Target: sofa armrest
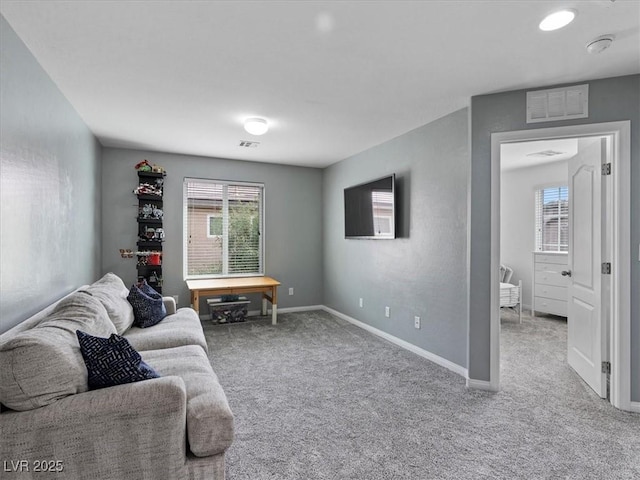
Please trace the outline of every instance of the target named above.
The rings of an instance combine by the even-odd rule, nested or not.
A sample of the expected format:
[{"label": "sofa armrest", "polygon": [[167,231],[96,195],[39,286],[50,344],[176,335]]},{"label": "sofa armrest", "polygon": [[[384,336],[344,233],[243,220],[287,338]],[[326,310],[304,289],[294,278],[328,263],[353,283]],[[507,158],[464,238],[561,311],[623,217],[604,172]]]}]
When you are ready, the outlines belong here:
[{"label": "sofa armrest", "polygon": [[175,314],[177,310],[176,305],[175,299],[172,297],[162,297],[166,309],[167,315]]},{"label": "sofa armrest", "polygon": [[[160,378],[106,388],[69,396],[42,408],[21,412],[7,411],[0,414],[0,452],[4,462],[24,461],[33,470],[35,462],[50,461],[64,472],[64,478],[89,478],[93,480],[119,478],[181,478],[184,473],[186,454],[186,387],[181,377],[169,376]],[[26,478],[23,471],[9,472],[7,478]],[[48,478],[47,475],[37,474],[37,478]]]}]

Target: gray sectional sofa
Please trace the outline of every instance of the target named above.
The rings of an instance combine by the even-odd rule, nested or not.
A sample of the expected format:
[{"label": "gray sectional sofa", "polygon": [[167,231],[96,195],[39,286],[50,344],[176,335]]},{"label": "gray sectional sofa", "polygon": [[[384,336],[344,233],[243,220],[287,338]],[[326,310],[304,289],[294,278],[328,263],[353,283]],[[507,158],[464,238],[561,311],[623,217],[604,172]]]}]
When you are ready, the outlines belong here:
[{"label": "gray sectional sofa", "polygon": [[[208,359],[206,342],[200,321],[194,310],[187,308],[177,310],[172,298],[164,298],[168,315],[158,324],[144,329],[133,327],[133,312],[127,300],[128,290],[120,278],[110,273],[92,285],[84,286],[0,336],[0,401],[2,408],[0,419],[0,466],[3,478],[111,479],[225,479],[224,456],[234,436],[234,419],[224,392]],[[88,391],[86,370],[75,333],[78,329],[95,336],[107,337],[112,333],[121,334],[162,377]]]}]

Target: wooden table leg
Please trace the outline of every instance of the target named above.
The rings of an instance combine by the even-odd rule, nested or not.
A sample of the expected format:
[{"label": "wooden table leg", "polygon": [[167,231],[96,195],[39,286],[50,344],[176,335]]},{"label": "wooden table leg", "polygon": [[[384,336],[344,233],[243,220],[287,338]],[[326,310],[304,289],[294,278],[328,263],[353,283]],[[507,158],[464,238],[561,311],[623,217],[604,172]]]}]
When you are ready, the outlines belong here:
[{"label": "wooden table leg", "polygon": [[272,294],[271,298],[272,304],[272,325],[276,325],[277,323],[277,286],[273,286],[275,287],[272,287]]},{"label": "wooden table leg", "polygon": [[195,312],[199,314],[199,291],[197,290],[192,290],[191,293],[191,299],[192,307],[195,311]]}]

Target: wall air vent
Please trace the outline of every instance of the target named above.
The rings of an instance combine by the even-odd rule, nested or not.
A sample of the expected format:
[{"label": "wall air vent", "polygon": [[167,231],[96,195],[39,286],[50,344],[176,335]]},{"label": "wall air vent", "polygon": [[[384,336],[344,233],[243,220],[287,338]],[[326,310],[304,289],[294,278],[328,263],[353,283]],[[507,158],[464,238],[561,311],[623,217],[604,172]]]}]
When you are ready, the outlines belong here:
[{"label": "wall air vent", "polygon": [[526,101],[527,105],[527,123],[532,123],[575,119],[588,117],[588,84],[580,85],[553,89],[539,90],[527,92]]},{"label": "wall air vent", "polygon": [[260,142],[252,141],[240,141],[239,145],[240,147],[255,148],[260,144]]}]

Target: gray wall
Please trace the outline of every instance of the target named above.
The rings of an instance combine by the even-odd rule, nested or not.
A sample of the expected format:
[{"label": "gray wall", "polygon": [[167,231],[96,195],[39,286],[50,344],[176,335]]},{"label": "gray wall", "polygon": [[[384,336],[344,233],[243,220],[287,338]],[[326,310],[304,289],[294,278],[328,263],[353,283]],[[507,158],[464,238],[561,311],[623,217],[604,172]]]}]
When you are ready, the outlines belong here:
[{"label": "gray wall", "polygon": [[[105,148],[103,152],[102,173],[103,200],[102,211],[102,273],[111,271],[122,277],[128,285],[136,279],[135,259],[121,259],[119,248],[136,249],[137,231],[137,200],[132,192],[137,185],[138,179],[134,166],[144,158],[167,169],[164,194],[164,228],[166,236],[163,252],[163,295],[179,295],[180,306],[188,306],[190,302],[189,293],[183,278],[183,181],[185,177],[220,179],[263,183],[265,187],[265,273],[283,283],[278,292],[278,304],[279,308],[322,304],[322,171],[318,169],[132,150]],[[259,309],[259,296],[253,296],[252,309]],[[294,296],[288,296],[288,287],[294,287]],[[207,312],[204,300],[201,304],[201,314]]]},{"label": "gray wall", "polygon": [[5,331],[77,287],[95,280],[99,270],[100,254],[99,210],[100,202],[99,167],[100,149],[96,140],[78,115],[2,16],[0,22],[0,180],[0,332]]},{"label": "gray wall", "polygon": [[[468,140],[468,109],[463,109],[329,167],[324,171],[324,299],[325,305],[466,368],[467,364],[467,192],[469,163]],[[344,218],[343,191],[346,187],[389,174],[395,172],[398,185],[398,238],[394,240],[360,240],[344,238]],[[422,329],[414,329],[415,315],[421,317]],[[384,306],[391,308],[391,318],[384,318]],[[365,306],[359,309],[358,300],[362,296]]]},{"label": "gray wall", "polygon": [[640,294],[640,263],[638,259],[638,246],[640,242],[640,152],[640,75],[627,76],[582,82],[589,84],[589,118],[569,121],[526,124],[526,94],[524,90],[472,97],[471,106],[471,189],[470,232],[472,240],[470,247],[470,309],[469,376],[474,379],[489,381],[490,286],[488,280],[490,272],[491,167],[491,133],[560,126],[631,120],[631,326],[632,400],[640,401]]}]

